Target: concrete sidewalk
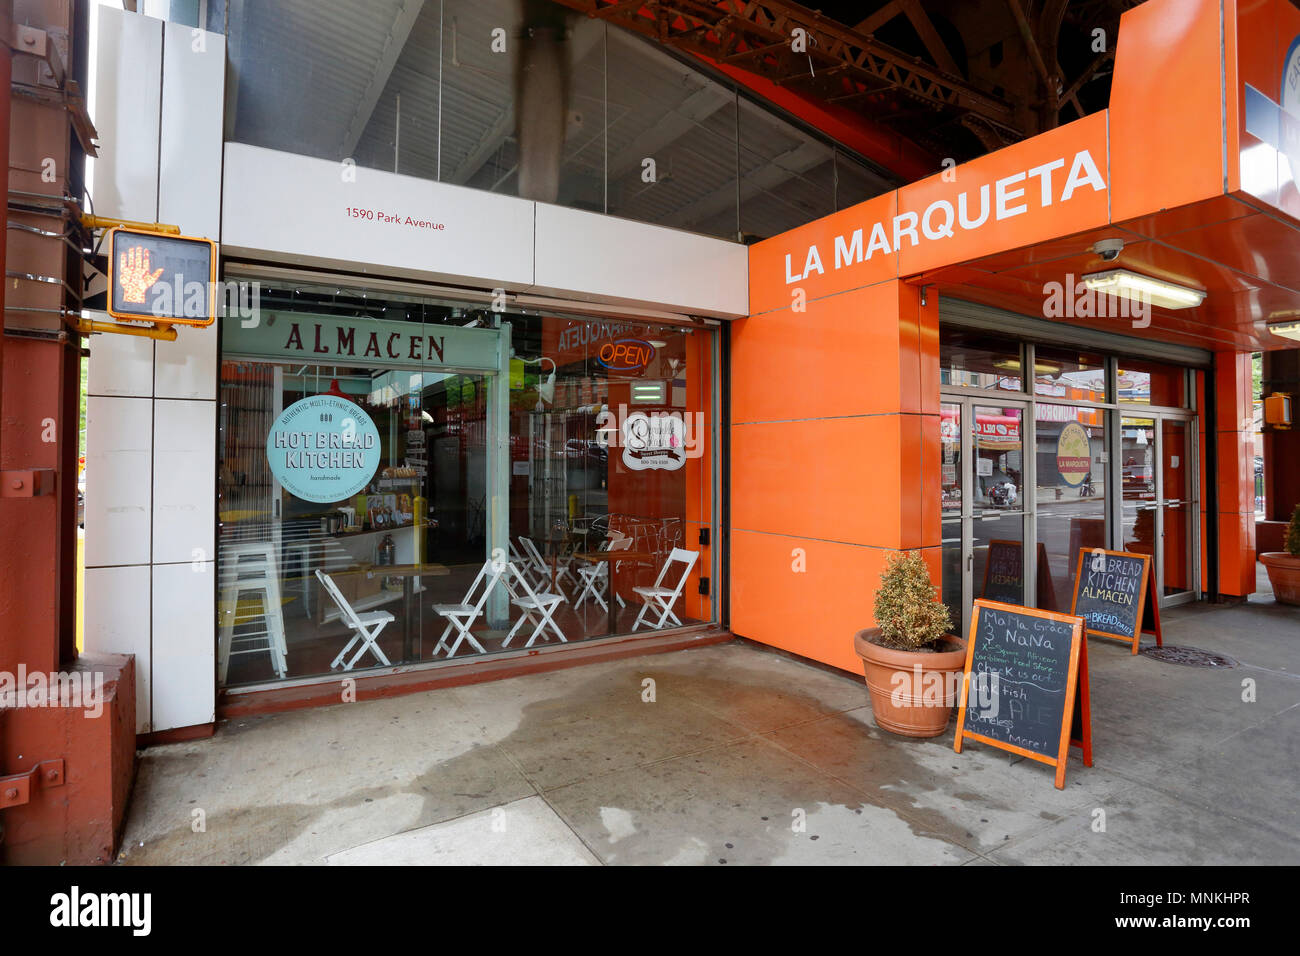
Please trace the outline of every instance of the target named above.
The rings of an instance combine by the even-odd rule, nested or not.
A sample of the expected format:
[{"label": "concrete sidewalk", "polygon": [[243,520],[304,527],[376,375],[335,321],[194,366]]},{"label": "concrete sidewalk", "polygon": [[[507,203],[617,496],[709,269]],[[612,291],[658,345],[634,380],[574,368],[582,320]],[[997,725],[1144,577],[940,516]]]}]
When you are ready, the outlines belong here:
[{"label": "concrete sidewalk", "polygon": [[[1239,668],[1214,670],[1162,663],[1107,641],[1090,642],[1095,767],[1088,769],[1072,756],[1064,792],[1053,788],[1051,769],[973,743],[954,754],[951,734],[928,742],[904,740],[874,727],[864,683],[739,642],[396,698],[223,723],[213,739],[149,749],[141,759],[121,860],[129,864],[230,863],[846,864],[851,863],[1300,864],[1300,609],[1281,607],[1266,593],[1237,608],[1190,606],[1165,613],[1166,643],[1216,650],[1239,660]],[[1242,701],[1244,680],[1254,681],[1255,703]]]}]

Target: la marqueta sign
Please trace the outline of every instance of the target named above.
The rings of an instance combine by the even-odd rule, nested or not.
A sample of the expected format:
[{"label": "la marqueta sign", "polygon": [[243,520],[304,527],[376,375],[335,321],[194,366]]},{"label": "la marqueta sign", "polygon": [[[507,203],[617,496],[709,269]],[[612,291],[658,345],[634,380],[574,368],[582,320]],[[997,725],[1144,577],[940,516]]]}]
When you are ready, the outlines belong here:
[{"label": "la marqueta sign", "polygon": [[1069,156],[1062,156],[979,185],[975,190],[954,188],[953,195],[932,200],[921,211],[905,210],[886,220],[881,220],[835,235],[827,247],[817,243],[809,245],[801,264],[794,253],[785,254],[785,284],[790,285],[816,275],[869,261],[876,255],[887,256],[931,242],[940,242],[964,232],[977,232],[992,224],[1073,201],[1082,191],[1101,192],[1108,187],[1089,149],[1083,148]]}]

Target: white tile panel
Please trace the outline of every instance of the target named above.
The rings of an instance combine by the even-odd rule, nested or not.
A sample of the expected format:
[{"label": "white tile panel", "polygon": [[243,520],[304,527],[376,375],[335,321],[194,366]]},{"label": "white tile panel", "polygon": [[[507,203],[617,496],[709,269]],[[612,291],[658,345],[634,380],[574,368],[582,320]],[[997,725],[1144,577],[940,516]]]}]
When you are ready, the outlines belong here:
[{"label": "white tile panel", "polygon": [[687,232],[549,204],[536,203],[536,291],[575,298],[616,302],[634,306],[724,317],[742,317],[748,314],[748,248],[742,245]]},{"label": "white tile panel", "polygon": [[[129,397],[152,397],[154,384],[154,340],[136,336],[106,333],[92,336],[88,339],[89,358],[87,390],[90,395]],[[112,322],[106,313],[97,313],[96,318],[101,321]]]},{"label": "white tile panel", "polygon": [[164,36],[163,79],[159,149],[158,219],[162,222],[178,225],[183,234],[216,239],[219,233],[224,100],[225,44],[223,36],[176,23],[167,23]]},{"label": "white tile panel", "polygon": [[162,21],[99,4],[98,9],[98,45],[96,53],[95,97],[92,118],[99,135],[100,153],[94,162],[93,181],[94,212],[101,216],[156,222],[162,55]]},{"label": "white tile panel", "polygon": [[150,560],[153,412],[153,403],[151,399],[90,396],[87,401],[87,421],[85,525],[85,562],[87,568],[112,565],[148,564]]},{"label": "white tile panel", "polygon": [[152,727],[154,732],[209,723],[215,719],[215,631],[213,579],[215,572],[215,562],[205,562],[195,567],[190,564],[158,565],[153,566]]},{"label": "white tile panel", "polygon": [[[513,197],[360,167],[235,143],[226,143],[223,191],[222,252],[364,271],[516,290],[530,286],[533,275],[533,203]],[[442,224],[441,230],[406,223],[411,221]],[[361,210],[361,218],[349,215],[349,210]]]},{"label": "white tile panel", "polygon": [[136,733],[150,732],[151,642],[151,568],[146,565],[106,568],[87,568],[84,577],[84,606],[85,610],[84,643],[87,652],[97,653],[133,654],[135,658]]},{"label": "white tile panel", "polygon": [[155,564],[212,560],[215,555],[214,535],[216,462],[215,457],[216,402],[183,400],[159,400],[154,403],[153,529],[152,559]]},{"label": "white tile panel", "polygon": [[215,400],[217,392],[217,355],[218,329],[216,323],[208,327],[178,327],[178,338],[172,342],[158,341],[155,348],[154,381],[154,395],[159,398],[170,398]]}]

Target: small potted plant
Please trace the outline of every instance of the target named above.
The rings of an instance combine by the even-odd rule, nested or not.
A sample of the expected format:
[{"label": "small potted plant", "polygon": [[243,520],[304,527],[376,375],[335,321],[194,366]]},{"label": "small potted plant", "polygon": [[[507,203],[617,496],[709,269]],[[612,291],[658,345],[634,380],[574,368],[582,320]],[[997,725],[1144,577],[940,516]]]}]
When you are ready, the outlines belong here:
[{"label": "small potted plant", "polygon": [[1294,510],[1289,522],[1284,542],[1285,551],[1262,553],[1258,558],[1265,566],[1274,595],[1278,602],[1293,605],[1300,605],[1300,503]]},{"label": "small potted plant", "polygon": [[944,733],[949,722],[966,656],[965,642],[950,633],[951,623],[947,607],[937,599],[927,565],[918,551],[892,555],[881,577],[881,585],[875,595],[875,626],[858,632],[854,639],[855,650],[863,660],[866,682],[870,693],[874,718],[879,727],[896,734],[912,737],[933,737]]}]

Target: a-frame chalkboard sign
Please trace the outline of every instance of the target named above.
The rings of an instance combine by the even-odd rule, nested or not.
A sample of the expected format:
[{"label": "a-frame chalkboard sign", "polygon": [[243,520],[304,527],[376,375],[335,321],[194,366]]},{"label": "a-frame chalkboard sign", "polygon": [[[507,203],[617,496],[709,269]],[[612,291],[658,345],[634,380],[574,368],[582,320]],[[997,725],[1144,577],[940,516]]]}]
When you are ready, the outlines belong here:
[{"label": "a-frame chalkboard sign", "polygon": [[[1000,539],[993,539],[989,541],[979,597],[986,600],[1010,603],[1027,600],[1024,590],[1024,576],[1022,564],[1022,545],[1020,541]],[[1056,605],[1055,589],[1045,544],[1039,541],[1037,548],[1036,605],[1044,607],[1052,607]]]},{"label": "a-frame chalkboard sign", "polygon": [[1091,765],[1090,711],[1087,700],[1086,667],[1086,653],[1083,620],[1075,616],[976,599],[973,606],[953,750],[960,754],[964,739],[975,740],[1056,767],[1055,786],[1063,790],[1068,751],[1072,741],[1083,749],[1085,765]]},{"label": "a-frame chalkboard sign", "polygon": [[1129,642],[1134,655],[1138,654],[1142,633],[1154,635],[1158,647],[1163,645],[1158,601],[1150,556],[1102,549],[1080,549],[1072,601],[1071,613],[1084,618],[1087,635]]}]

